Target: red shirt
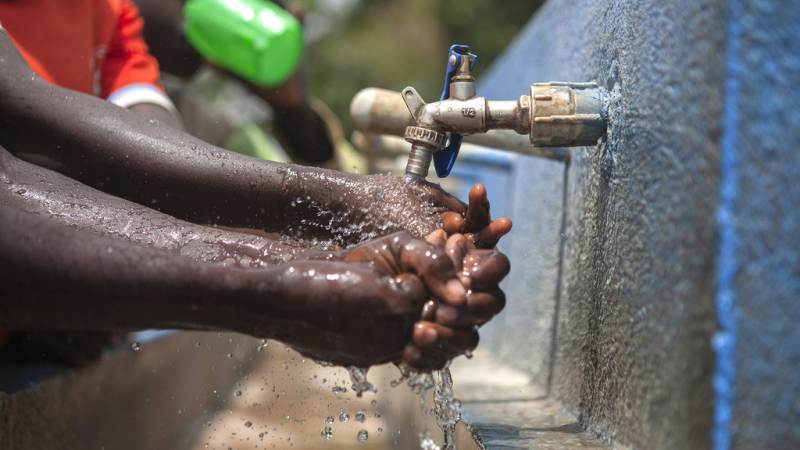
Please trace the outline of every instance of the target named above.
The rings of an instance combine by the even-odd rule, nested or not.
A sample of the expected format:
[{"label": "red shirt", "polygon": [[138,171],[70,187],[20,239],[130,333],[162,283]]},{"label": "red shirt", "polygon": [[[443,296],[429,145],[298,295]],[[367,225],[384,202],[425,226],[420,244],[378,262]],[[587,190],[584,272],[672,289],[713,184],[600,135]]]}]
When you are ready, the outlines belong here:
[{"label": "red shirt", "polygon": [[13,0],[0,2],[0,22],[32,69],[43,78],[54,84],[81,92],[106,98],[121,88],[134,84],[147,84],[162,90],[159,81],[159,69],[156,61],[149,53],[141,34],[143,26],[137,7],[128,0]]}]

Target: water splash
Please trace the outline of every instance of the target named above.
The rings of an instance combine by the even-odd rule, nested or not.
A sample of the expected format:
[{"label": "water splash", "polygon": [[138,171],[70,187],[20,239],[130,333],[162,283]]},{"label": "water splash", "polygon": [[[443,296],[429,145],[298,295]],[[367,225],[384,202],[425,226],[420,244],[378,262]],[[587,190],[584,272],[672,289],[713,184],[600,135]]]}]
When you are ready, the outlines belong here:
[{"label": "water splash", "polygon": [[349,373],[352,383],[351,389],[356,393],[357,397],[362,397],[364,392],[368,392],[377,393],[377,388],[367,380],[367,376],[368,368],[360,368],[352,366],[347,369]]},{"label": "water splash", "polygon": [[[423,414],[433,414],[437,424],[444,436],[444,445],[440,448],[426,433],[420,434],[420,449],[425,450],[455,450],[455,425],[462,420],[462,406],[460,401],[455,398],[453,391],[453,385],[452,376],[448,367],[433,373],[419,373],[403,365],[400,365],[401,379],[391,382],[394,387],[404,381],[420,399]],[[433,388],[433,410],[425,409],[425,395]]]},{"label": "water splash", "polygon": [[439,446],[435,442],[429,435],[427,432],[419,433],[420,443],[420,450],[441,450]]},{"label": "water splash", "polygon": [[364,411],[360,410],[356,412],[355,416],[355,420],[361,423],[364,423],[366,420],[366,414]]},{"label": "water splash", "polygon": [[455,448],[455,425],[462,420],[462,407],[461,402],[454,397],[452,376],[448,367],[436,372],[438,380],[435,387],[433,396],[434,402],[434,413],[437,424],[444,434],[444,445],[442,450],[451,450]]},{"label": "water splash", "polygon": [[[438,212],[440,208],[431,203],[429,187],[407,181],[399,177],[372,175],[356,179],[329,171],[313,171],[298,173],[287,168],[283,170],[284,176],[283,191],[291,199],[290,204],[295,212],[290,219],[292,225],[285,235],[292,240],[312,236],[318,236],[321,242],[347,247],[397,231],[405,230],[420,238],[442,225]],[[327,186],[328,195],[309,196],[310,186]],[[416,203],[421,208],[409,207],[409,203]],[[380,209],[363,205],[381,205]]]}]

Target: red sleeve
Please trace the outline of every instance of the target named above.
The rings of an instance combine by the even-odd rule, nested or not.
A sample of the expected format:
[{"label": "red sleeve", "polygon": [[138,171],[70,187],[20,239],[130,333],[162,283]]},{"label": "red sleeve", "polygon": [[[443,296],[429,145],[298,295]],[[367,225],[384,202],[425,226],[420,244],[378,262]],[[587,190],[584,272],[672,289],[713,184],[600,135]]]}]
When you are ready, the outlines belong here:
[{"label": "red sleeve", "polygon": [[143,83],[154,86],[163,91],[159,82],[160,74],[157,61],[149,52],[142,35],[143,22],[139,14],[137,7],[128,0],[121,0],[116,28],[110,42],[103,65],[101,85],[101,97],[106,98],[115,91],[130,84]]}]

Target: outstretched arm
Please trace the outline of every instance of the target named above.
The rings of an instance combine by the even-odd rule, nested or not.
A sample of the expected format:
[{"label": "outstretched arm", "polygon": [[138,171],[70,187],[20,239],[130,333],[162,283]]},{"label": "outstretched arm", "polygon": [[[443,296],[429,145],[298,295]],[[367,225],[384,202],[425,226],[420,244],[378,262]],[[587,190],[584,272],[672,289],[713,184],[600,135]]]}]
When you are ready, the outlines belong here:
[{"label": "outstretched arm", "polygon": [[[463,303],[465,292],[458,283],[452,265],[431,262],[431,254],[447,261],[444,252],[401,233],[384,239],[383,261],[359,259],[354,261],[299,261],[259,270],[199,262],[170,251],[142,246],[50,222],[47,217],[2,207],[0,217],[5,232],[0,234],[0,299],[0,326],[32,330],[131,330],[149,328],[175,328],[238,331],[257,336],[278,339],[317,359],[347,365],[367,366],[401,359],[429,292],[437,292],[450,302]],[[478,343],[458,335],[448,350],[434,349],[430,357],[441,363]],[[417,359],[406,362],[417,367]]]},{"label": "outstretched arm", "polygon": [[[281,340],[314,357],[338,363],[362,365],[399,360],[424,303],[431,296],[466,309],[461,319],[473,324],[473,295],[466,293],[452,264],[442,249],[398,233],[347,251],[321,250],[247,234],[189,223],[125,200],[110,196],[49,170],[17,159],[0,148],[0,230],[0,271],[4,283],[0,283],[0,326],[37,330],[175,328],[232,330]],[[422,349],[433,353],[420,362],[408,360],[410,366],[426,368],[432,359],[439,365],[478,342],[464,337],[475,333],[470,326],[461,331],[443,331],[442,338],[452,342],[445,352],[438,348]],[[494,295],[488,302],[498,304],[503,298]]]},{"label": "outstretched arm", "polygon": [[322,169],[267,162],[226,151],[203,142],[159,122],[150,120],[95,98],[47,84],[29,70],[6,35],[0,32],[0,142],[13,153],[41,165],[46,165],[68,176],[108,193],[153,207],[176,217],[198,223],[209,223],[279,232],[305,237],[332,238],[343,244],[352,244],[402,229],[420,238],[441,226],[443,212],[465,213],[466,206],[432,184],[408,182],[398,177],[353,175]]}]

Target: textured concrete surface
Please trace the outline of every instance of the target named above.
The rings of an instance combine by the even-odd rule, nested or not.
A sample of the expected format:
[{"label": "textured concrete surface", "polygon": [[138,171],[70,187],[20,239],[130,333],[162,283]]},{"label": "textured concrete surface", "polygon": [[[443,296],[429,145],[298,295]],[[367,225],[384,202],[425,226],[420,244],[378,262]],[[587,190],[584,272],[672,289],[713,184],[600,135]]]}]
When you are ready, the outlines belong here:
[{"label": "textured concrete surface", "polygon": [[[513,269],[503,284],[508,300],[505,310],[482,331],[482,348],[490,349],[497,360],[512,367],[524,370],[531,374],[533,382],[547,389],[551,375],[554,328],[559,277],[562,223],[562,209],[565,181],[565,164],[555,161],[519,156],[513,170],[513,188],[507,194],[511,199],[514,228],[499,247],[509,256]],[[533,19],[500,60],[494,63],[488,71],[479,77],[479,94],[491,99],[515,99],[528,91],[531,82],[563,79],[564,67],[540,63],[531,35],[540,27]]]},{"label": "textured concrete surface", "polygon": [[735,254],[730,258],[734,275],[732,280],[733,312],[736,328],[733,356],[735,368],[731,444],[735,449],[767,449],[800,448],[800,211],[797,204],[800,196],[800,95],[797,91],[800,80],[800,9],[797,4],[766,1],[737,1],[734,6],[738,14],[732,15],[728,30],[736,41],[729,54],[726,66],[730,80],[726,97],[725,134],[722,156],[730,163],[724,175],[733,189],[730,193],[732,221],[721,226],[732,226]]},{"label": "textured concrete surface", "polygon": [[[597,0],[547,2],[504,57],[482,81],[487,89],[509,94],[530,81],[596,81],[611,91],[610,113],[612,123],[606,143],[596,148],[576,149],[566,177],[567,188],[565,240],[560,291],[556,295],[547,281],[531,287],[528,300],[512,295],[510,304],[541,298],[558,308],[558,320],[551,332],[558,337],[553,370],[553,394],[581,418],[582,424],[621,444],[637,448],[706,448],[710,446],[713,356],[710,344],[713,328],[713,267],[716,251],[714,215],[718,199],[718,159],[722,101],[725,10],[722,2]],[[531,180],[527,189],[515,193],[515,224],[531,221],[548,225],[561,214],[560,208],[520,209],[554,190],[539,188],[541,181]],[[526,233],[533,248],[558,248],[558,234],[543,236]],[[552,344],[542,340],[534,350],[520,346],[511,351],[519,356],[544,353]],[[528,316],[528,329],[540,334],[538,317]],[[515,270],[531,270],[530,262],[513,261]],[[510,331],[509,345],[520,341]],[[545,279],[558,274],[557,269],[545,273]]]},{"label": "textured concrete surface", "polygon": [[472,360],[460,359],[454,360],[451,369],[455,382],[454,393],[462,401],[464,419],[484,447],[491,450],[514,449],[569,450],[578,449],[606,449],[611,448],[591,433],[583,431],[575,416],[565,413],[558,402],[547,397],[545,390],[540,386],[531,383],[529,374],[498,363],[490,352],[478,351]]},{"label": "textured concrete surface", "polygon": [[530,373],[534,382],[541,386],[547,386],[550,370],[556,292],[558,287],[559,249],[564,168],[562,163],[523,157],[517,161],[513,174],[512,188],[513,196],[513,217],[537,218],[537,220],[516,220],[512,231],[501,244],[501,250],[508,255],[514,269],[502,284],[508,299],[506,309],[482,331],[481,349],[489,349],[497,360]]},{"label": "textured concrete surface", "polygon": [[[708,1],[550,0],[483,80],[482,92],[491,97],[510,97],[535,80],[596,81],[610,90],[608,138],[596,148],[576,149],[565,174],[541,160],[518,165],[513,214],[516,227],[510,251],[515,273],[508,279],[509,308],[491,338],[496,357],[528,372],[537,384],[551,387],[551,394],[579,416],[582,424],[619,444],[636,448],[800,448],[800,303],[800,213],[795,205],[800,197],[800,94],[800,8],[790,3],[752,0]],[[565,202],[558,202],[558,182],[565,183]],[[564,236],[553,232],[564,217]]]},{"label": "textured concrete surface", "polygon": [[[575,154],[569,176],[567,237],[558,339],[559,353],[555,369],[558,394],[579,410],[585,425],[606,432],[611,439],[636,448],[707,448],[710,444],[712,354],[710,344],[713,328],[713,267],[716,250],[714,214],[718,197],[718,148],[720,135],[724,9],[720,2],[671,1],[586,2],[582,10],[591,17],[581,31],[586,41],[571,54],[582,61],[584,76],[597,80],[611,91],[609,110],[611,125],[606,143],[594,150]],[[567,23],[557,16],[570,12],[555,2],[541,17],[552,14],[551,23]]]}]

